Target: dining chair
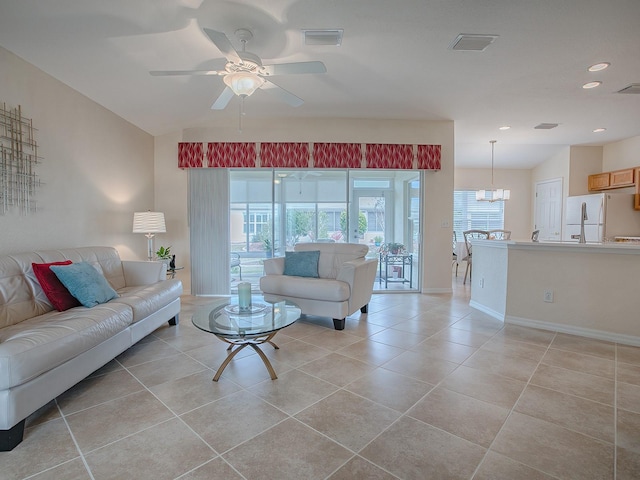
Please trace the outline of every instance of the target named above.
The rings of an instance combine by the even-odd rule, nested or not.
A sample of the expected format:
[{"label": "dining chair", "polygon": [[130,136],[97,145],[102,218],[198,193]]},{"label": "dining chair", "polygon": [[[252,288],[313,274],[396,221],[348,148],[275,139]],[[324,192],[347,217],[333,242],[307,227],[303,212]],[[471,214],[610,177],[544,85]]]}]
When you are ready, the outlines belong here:
[{"label": "dining chair", "polygon": [[462,259],[467,262],[463,284],[466,284],[467,274],[471,281],[472,259],[472,239],[489,239],[489,232],[482,230],[469,230],[463,232],[466,250],[466,256]]},{"label": "dining chair", "polygon": [[455,230],[453,231],[452,240],[452,253],[453,251],[452,260],[452,268],[455,263],[456,269],[456,276],[457,278],[458,271],[458,267],[459,265],[457,255],[457,235]]},{"label": "dining chair", "polygon": [[509,230],[495,229],[494,230],[490,230],[488,231],[489,235],[489,239],[494,240],[510,240],[511,236],[511,231]]}]

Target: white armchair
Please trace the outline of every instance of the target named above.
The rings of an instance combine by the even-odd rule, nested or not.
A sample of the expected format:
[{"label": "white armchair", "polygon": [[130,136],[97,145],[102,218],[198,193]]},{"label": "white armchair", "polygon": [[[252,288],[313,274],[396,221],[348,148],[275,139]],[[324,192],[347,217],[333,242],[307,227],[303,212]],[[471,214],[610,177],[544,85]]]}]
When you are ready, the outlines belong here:
[{"label": "white armchair", "polygon": [[284,298],[298,305],[304,314],[332,317],[335,329],[342,330],[345,326],[345,318],[360,309],[362,313],[367,313],[368,305],[372,294],[378,260],[365,258],[369,248],[365,245],[336,243],[305,243],[294,246],[295,252],[308,251],[319,251],[318,277],[305,277],[284,275],[285,267],[285,257],[280,257],[264,260],[265,275],[260,280],[260,287],[267,301]]}]

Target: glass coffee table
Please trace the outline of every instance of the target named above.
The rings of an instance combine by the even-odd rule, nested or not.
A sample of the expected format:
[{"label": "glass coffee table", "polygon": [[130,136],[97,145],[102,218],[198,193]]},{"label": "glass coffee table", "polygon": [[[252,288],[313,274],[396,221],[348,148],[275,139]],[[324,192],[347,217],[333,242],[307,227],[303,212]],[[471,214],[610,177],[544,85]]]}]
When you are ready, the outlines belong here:
[{"label": "glass coffee table", "polygon": [[267,301],[261,297],[253,296],[250,307],[246,309],[240,309],[237,297],[220,299],[198,309],[192,318],[192,323],[198,328],[214,335],[222,341],[229,344],[227,357],[218,369],[212,381],[218,381],[223,371],[237,353],[248,346],[253,348],[262,360],[270,375],[272,380],[278,378],[270,362],[260,347],[263,343],[270,343],[275,349],[280,349],[272,340],[278,331],[291,325],[300,318],[301,311],[298,306],[288,301]]}]

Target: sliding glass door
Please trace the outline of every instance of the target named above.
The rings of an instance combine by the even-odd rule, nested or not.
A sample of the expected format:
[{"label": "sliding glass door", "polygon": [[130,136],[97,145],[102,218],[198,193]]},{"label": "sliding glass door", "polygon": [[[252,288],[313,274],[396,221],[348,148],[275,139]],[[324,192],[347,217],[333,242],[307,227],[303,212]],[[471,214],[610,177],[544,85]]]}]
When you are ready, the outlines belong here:
[{"label": "sliding glass door", "polygon": [[295,244],[303,242],[346,242],[367,245],[369,249],[368,256],[382,259],[381,254],[388,245],[394,243],[403,245],[406,265],[400,270],[389,270],[403,275],[387,282],[388,271],[381,267],[374,289],[384,291],[414,291],[419,289],[418,255],[420,250],[421,197],[420,192],[421,179],[419,171],[349,170],[230,170],[230,251],[240,257],[240,267],[232,268],[230,274],[232,292],[240,279],[251,282],[256,291],[263,272],[262,261],[272,255],[283,256],[285,251],[293,250]]}]

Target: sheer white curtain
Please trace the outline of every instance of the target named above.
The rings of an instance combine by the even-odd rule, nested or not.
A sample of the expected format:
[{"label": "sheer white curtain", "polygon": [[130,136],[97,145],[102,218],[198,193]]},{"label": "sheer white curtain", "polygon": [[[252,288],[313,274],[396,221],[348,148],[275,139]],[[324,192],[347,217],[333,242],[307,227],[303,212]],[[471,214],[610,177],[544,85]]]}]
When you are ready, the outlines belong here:
[{"label": "sheer white curtain", "polygon": [[230,271],[229,230],[229,171],[221,168],[203,169],[189,169],[189,214],[191,277],[191,291],[193,295],[228,295],[230,291],[229,275]]}]

